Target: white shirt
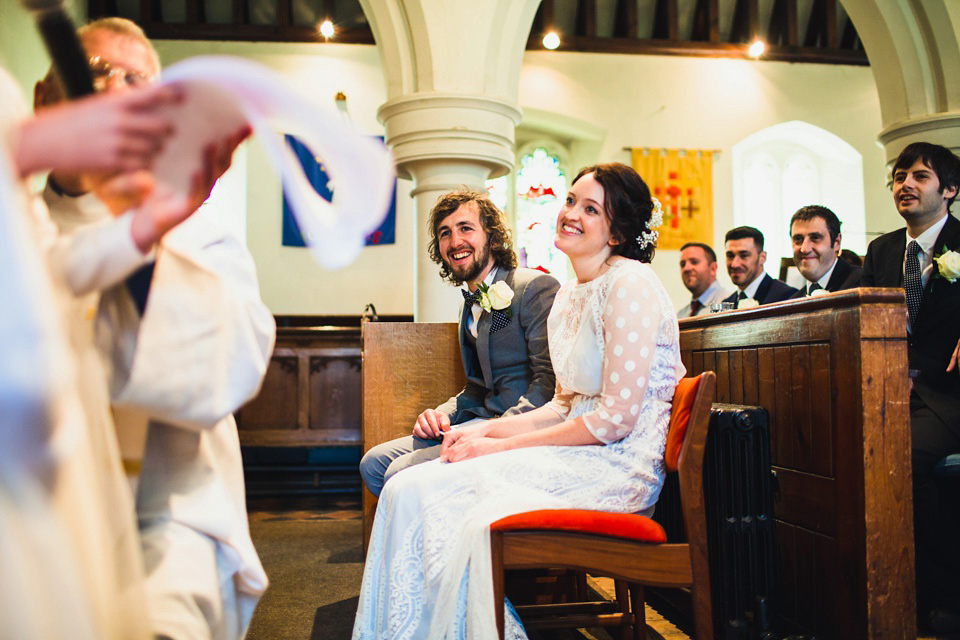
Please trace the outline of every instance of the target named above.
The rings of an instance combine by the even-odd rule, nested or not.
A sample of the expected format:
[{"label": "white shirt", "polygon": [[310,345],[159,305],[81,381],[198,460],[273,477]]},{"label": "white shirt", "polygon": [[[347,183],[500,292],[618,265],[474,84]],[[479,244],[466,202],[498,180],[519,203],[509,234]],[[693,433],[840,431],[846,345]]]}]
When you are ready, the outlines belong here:
[{"label": "white shirt", "polygon": [[[697,315],[705,315],[710,313],[710,306],[715,303],[719,303],[730,295],[730,291],[724,288],[717,279],[699,296],[696,298],[702,305],[698,311]],[[677,313],[678,318],[689,317],[692,305],[692,301],[680,309]]]},{"label": "white shirt", "polygon": [[[841,258],[836,257],[832,265],[822,277],[815,282],[819,285],[821,289],[826,290],[830,279],[838,261]],[[804,291],[806,296],[810,296],[810,286],[815,283],[808,281]]]},{"label": "white shirt", "polygon": [[[468,318],[468,330],[474,338],[478,338],[478,329],[477,329],[479,318],[483,310],[479,303],[474,303],[471,308],[471,314]],[[489,286],[493,284],[498,269],[495,266],[488,274],[484,281],[485,284]],[[468,286],[464,284],[463,289],[470,293]]]},{"label": "white shirt", "polygon": [[[756,293],[759,287],[761,282],[766,275],[765,271],[761,271],[757,278],[749,284],[746,288],[742,289],[743,293],[745,293],[748,298],[755,298]],[[739,298],[739,292],[738,295]]]}]

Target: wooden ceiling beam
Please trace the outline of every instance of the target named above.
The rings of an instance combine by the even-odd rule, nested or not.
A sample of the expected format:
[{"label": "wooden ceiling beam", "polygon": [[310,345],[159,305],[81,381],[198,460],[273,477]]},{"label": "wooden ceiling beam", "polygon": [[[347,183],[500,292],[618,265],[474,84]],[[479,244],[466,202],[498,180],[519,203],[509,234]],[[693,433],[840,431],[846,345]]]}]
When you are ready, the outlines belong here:
[{"label": "wooden ceiling beam", "polygon": [[596,28],[596,0],[577,0],[575,32],[577,36],[594,37],[597,35]]},{"label": "wooden ceiling beam", "polygon": [[247,0],[232,0],[232,21],[234,25],[245,25],[249,23],[249,10]]},{"label": "wooden ceiling beam", "polygon": [[206,23],[204,0],[186,0],[186,22],[194,24],[202,24]]},{"label": "wooden ceiling beam", "polygon": [[807,47],[819,47],[834,49],[839,49],[839,42],[837,26],[837,13],[836,0],[815,0],[811,9],[811,13],[803,43]]},{"label": "wooden ceiling beam", "polygon": [[731,29],[730,40],[731,43],[742,43],[751,42],[759,36],[759,4],[758,0],[737,0],[734,13],[733,24]]},{"label": "wooden ceiling beam", "polygon": [[842,31],[842,36],[840,42],[840,49],[853,50],[858,49],[859,37],[853,22],[848,17]]},{"label": "wooden ceiling beam", "polygon": [[657,0],[654,21],[654,26],[653,37],[656,39],[669,40],[677,40],[678,36],[678,0]]},{"label": "wooden ceiling beam", "polygon": [[323,19],[327,19],[331,21],[335,21],[336,11],[336,0],[323,0]]},{"label": "wooden ceiling beam", "polygon": [[292,0],[277,0],[277,25],[282,28],[293,26],[292,15]]},{"label": "wooden ceiling beam", "polygon": [[797,0],[775,0],[767,36],[768,44],[778,44],[788,46],[794,46],[798,45],[797,8]]},{"label": "wooden ceiling beam", "polygon": [[637,7],[636,0],[617,0],[615,8],[615,14],[613,32],[613,37],[632,38],[637,38],[638,32]]},{"label": "wooden ceiling beam", "polygon": [[543,0],[537,10],[531,29],[531,38],[535,39],[539,42],[547,31],[555,28],[554,0]]},{"label": "wooden ceiling beam", "polygon": [[719,11],[718,0],[697,0],[694,16],[694,24],[691,39],[695,41],[719,42]]}]

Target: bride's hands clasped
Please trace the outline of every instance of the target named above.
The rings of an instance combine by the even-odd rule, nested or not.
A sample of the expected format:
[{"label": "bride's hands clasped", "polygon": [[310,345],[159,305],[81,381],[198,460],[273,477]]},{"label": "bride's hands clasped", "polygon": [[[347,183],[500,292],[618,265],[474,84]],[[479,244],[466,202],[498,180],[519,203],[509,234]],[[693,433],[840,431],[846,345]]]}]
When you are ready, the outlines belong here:
[{"label": "bride's hands clasped", "polygon": [[453,430],[444,433],[440,459],[447,462],[455,462],[505,450],[505,441],[501,438],[492,438],[487,436],[490,424],[485,422],[480,424]]}]

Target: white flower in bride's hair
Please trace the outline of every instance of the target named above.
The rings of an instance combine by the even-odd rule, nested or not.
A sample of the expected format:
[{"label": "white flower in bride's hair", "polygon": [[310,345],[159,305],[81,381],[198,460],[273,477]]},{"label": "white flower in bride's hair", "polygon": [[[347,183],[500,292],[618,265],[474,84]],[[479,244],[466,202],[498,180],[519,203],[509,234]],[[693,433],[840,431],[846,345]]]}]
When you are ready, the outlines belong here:
[{"label": "white flower in bride's hair", "polygon": [[658,198],[652,197],[653,206],[650,218],[646,224],[647,229],[652,230],[659,228],[663,222],[663,217],[662,206]]},{"label": "white flower in bride's hair", "polygon": [[947,251],[945,245],[942,252],[943,253],[933,258],[936,263],[939,276],[947,280],[948,282],[953,283],[960,277],[960,254],[956,251]]},{"label": "white flower in bride's hair", "polygon": [[759,306],[759,302],[753,298],[746,298],[738,301],[737,309],[744,309],[751,308]]}]

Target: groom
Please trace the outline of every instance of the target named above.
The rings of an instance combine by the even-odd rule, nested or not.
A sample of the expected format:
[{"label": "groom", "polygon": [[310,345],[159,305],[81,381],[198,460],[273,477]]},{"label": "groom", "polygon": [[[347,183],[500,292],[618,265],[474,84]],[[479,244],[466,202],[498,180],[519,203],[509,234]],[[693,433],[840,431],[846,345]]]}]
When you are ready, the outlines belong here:
[{"label": "groom", "polygon": [[554,395],[555,379],[548,350],[547,318],[559,285],[556,279],[537,270],[518,268],[504,214],[492,202],[486,193],[462,190],[443,195],[431,211],[429,252],[433,261],[441,266],[440,275],[455,285],[466,285],[462,291],[465,301],[460,313],[459,328],[461,353],[467,381],[464,389],[435,409],[424,409],[413,428],[412,434],[372,447],[361,460],[360,470],[365,486],[378,497],[385,482],[396,473],[410,466],[439,457],[443,432],[465,423],[521,413],[545,404]]}]

